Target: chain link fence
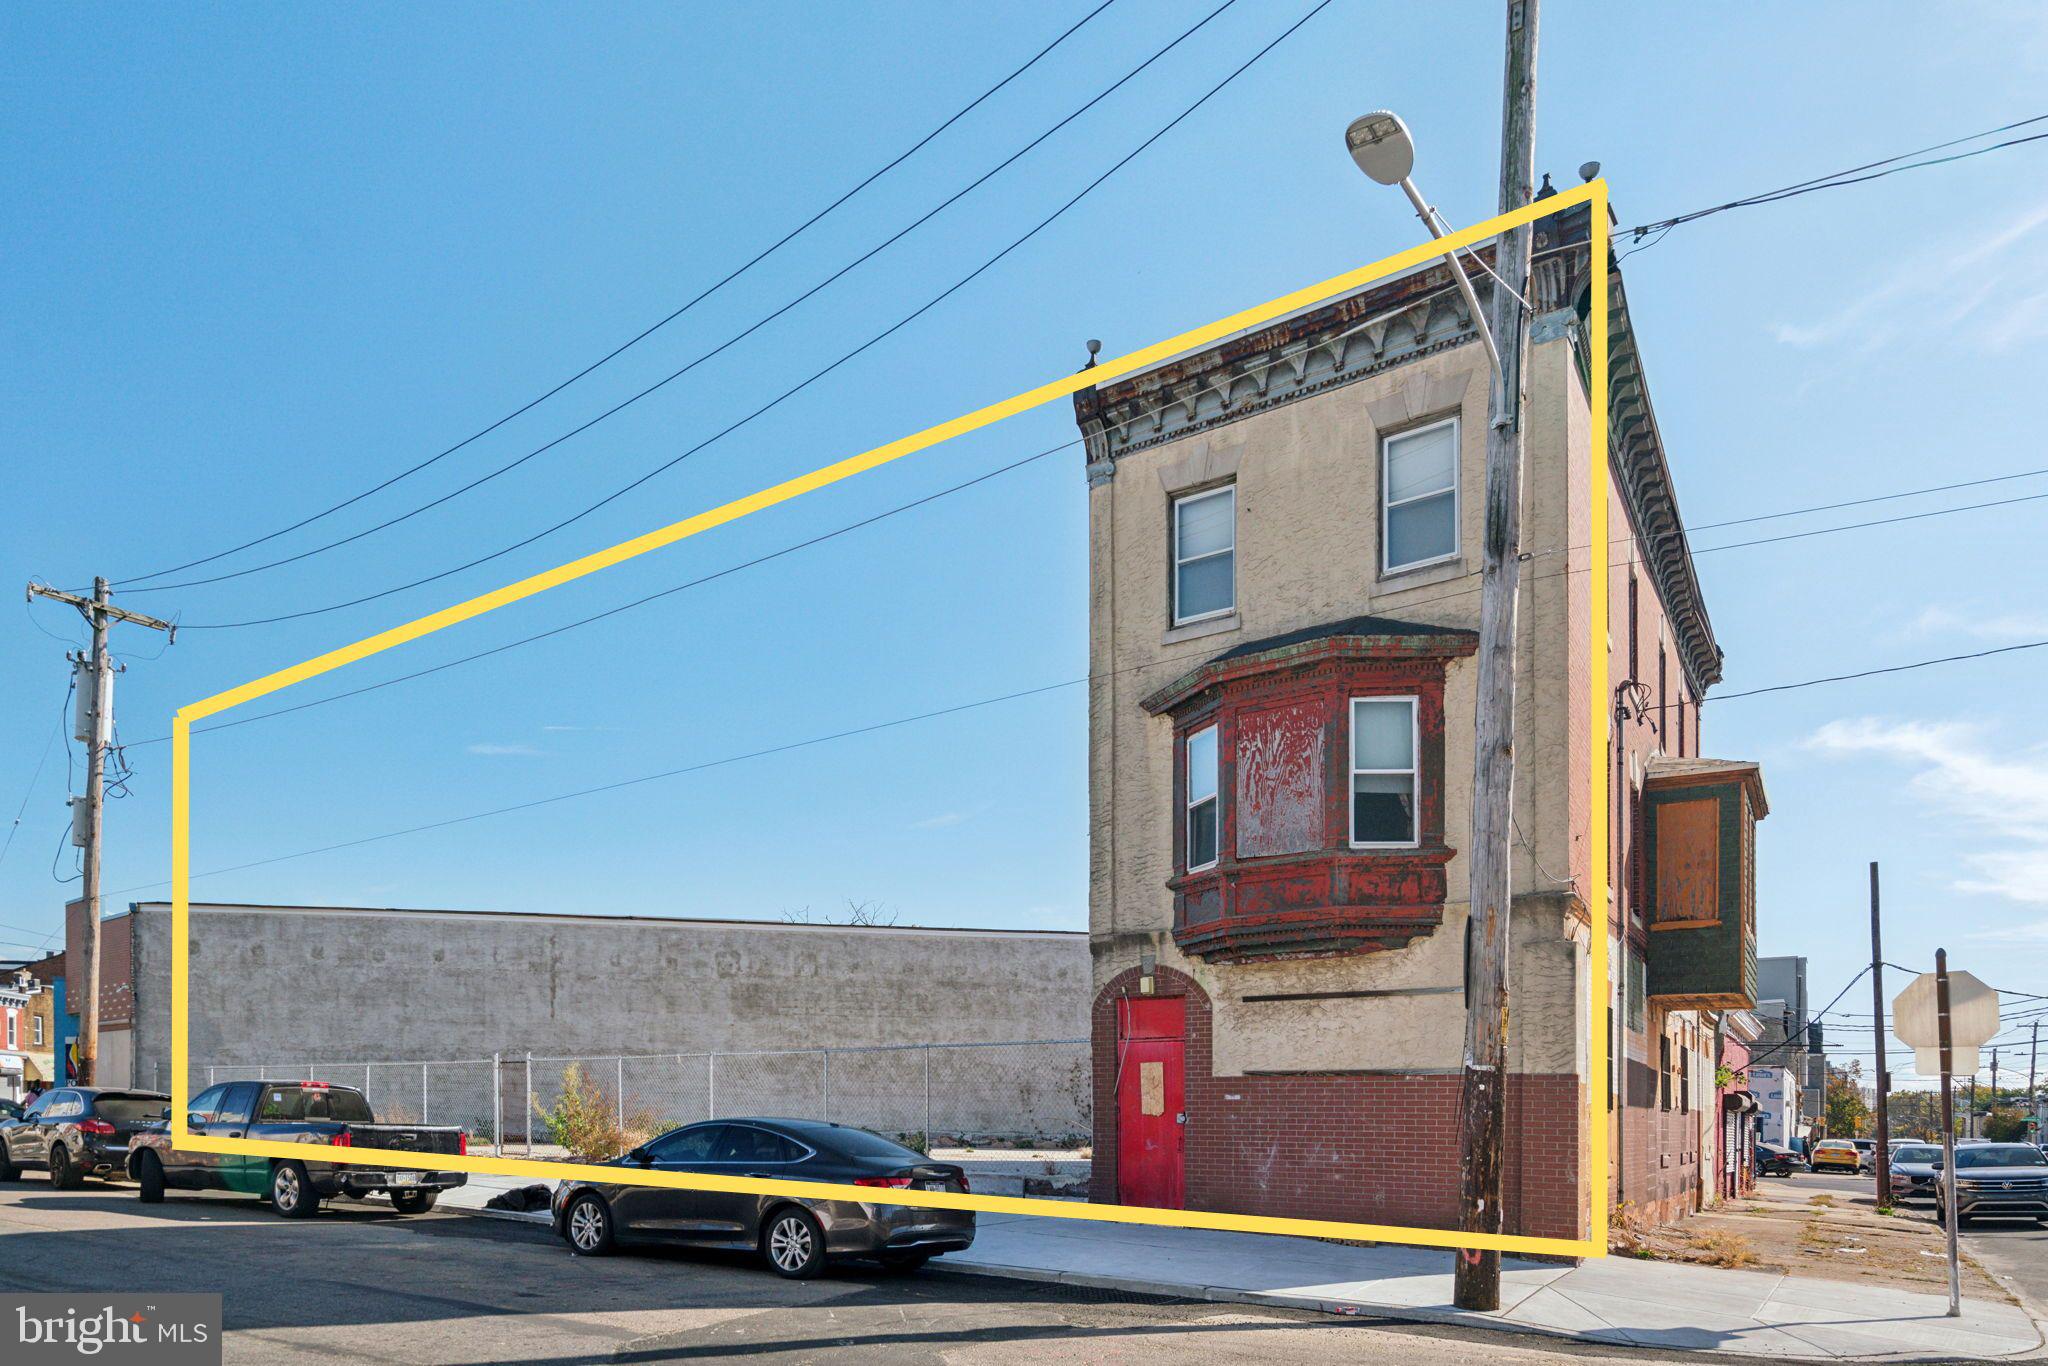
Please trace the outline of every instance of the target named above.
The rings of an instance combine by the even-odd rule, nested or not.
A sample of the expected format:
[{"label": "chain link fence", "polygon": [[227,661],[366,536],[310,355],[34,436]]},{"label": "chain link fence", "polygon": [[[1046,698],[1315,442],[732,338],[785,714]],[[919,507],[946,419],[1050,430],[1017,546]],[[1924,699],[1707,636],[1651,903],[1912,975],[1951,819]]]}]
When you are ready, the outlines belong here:
[{"label": "chain link fence", "polygon": [[748,1115],[825,1120],[913,1139],[921,1146],[968,1144],[1065,1148],[1088,1140],[1092,1103],[1089,1041],[1066,1039],[969,1044],[938,1044],[746,1052],[560,1056],[521,1054],[469,1060],[224,1064],[194,1066],[194,1086],[242,1080],[315,1080],[362,1089],[380,1122],[458,1125],[500,1150],[554,1145],[551,1120],[570,1101],[606,1110],[622,1130],[649,1135],[705,1119]]}]

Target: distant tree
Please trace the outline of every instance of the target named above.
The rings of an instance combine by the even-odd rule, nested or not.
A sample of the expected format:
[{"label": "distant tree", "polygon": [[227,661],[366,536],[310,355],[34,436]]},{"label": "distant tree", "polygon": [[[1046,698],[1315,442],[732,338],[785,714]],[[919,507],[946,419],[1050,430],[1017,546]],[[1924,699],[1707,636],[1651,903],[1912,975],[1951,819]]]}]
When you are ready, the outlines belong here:
[{"label": "distant tree", "polygon": [[857,926],[890,926],[896,923],[897,911],[875,900],[858,900],[847,898],[843,911],[815,913],[809,905],[795,910],[785,909],[782,913],[785,920],[791,923],[812,924],[841,924]]},{"label": "distant tree", "polygon": [[1860,1063],[1852,1062],[1843,1068],[1829,1067],[1826,1088],[1826,1132],[1830,1137],[1843,1138],[1868,1136],[1872,1119],[1871,1112],[1862,1095]]},{"label": "distant tree", "polygon": [[2006,1142],[2025,1142],[2028,1137],[2025,1111],[2015,1107],[2002,1107],[1991,1111],[1983,1116],[1981,1127],[1982,1136],[1993,1141]]}]

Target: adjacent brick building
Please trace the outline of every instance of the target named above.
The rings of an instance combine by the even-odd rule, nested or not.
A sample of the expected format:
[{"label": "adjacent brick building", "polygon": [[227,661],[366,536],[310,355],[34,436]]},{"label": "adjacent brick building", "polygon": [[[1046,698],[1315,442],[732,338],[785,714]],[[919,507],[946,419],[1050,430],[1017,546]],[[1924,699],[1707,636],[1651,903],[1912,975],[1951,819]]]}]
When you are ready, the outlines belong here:
[{"label": "adjacent brick building", "polygon": [[[1439,263],[1076,396],[1089,482],[1091,582],[1091,924],[1097,1199],[1449,1228],[1455,1225],[1470,775],[1488,367],[1473,323]],[[1669,1217],[1701,1200],[1719,1143],[1714,1073],[1717,1016],[1754,1003],[1753,824],[1765,811],[1755,765],[1700,760],[1699,703],[1722,664],[1693,570],[1619,275],[1589,272],[1586,210],[1546,221],[1537,237],[1519,620],[1507,1222],[1518,1233],[1583,1237],[1592,1190]],[[1612,304],[1609,547],[1592,547],[1585,315]],[[1606,879],[1612,973],[1609,1076],[1590,1077],[1589,891]],[[1607,1173],[1592,1173],[1583,1115],[1603,1092],[1616,1103]],[[1606,639],[1593,639],[1590,574],[1606,565],[1611,613]],[[1587,661],[1608,649],[1613,691],[1595,710]],[[1609,866],[1591,866],[1592,822],[1609,824]],[[1592,809],[1594,764],[1611,776],[1608,809]]]}]

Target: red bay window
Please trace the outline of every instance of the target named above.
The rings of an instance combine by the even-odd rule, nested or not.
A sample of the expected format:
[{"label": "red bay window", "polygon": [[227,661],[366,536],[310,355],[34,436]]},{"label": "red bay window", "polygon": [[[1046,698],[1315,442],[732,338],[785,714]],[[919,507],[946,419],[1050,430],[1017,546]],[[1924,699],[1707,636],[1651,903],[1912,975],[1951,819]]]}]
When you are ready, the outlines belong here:
[{"label": "red bay window", "polygon": [[1443,838],[1445,671],[1477,648],[1471,631],[1364,616],[1242,645],[1210,661],[1144,700],[1146,710],[1171,719],[1175,734],[1175,936],[1184,951],[1214,961],[1364,952],[1404,946],[1440,925],[1450,850]]}]

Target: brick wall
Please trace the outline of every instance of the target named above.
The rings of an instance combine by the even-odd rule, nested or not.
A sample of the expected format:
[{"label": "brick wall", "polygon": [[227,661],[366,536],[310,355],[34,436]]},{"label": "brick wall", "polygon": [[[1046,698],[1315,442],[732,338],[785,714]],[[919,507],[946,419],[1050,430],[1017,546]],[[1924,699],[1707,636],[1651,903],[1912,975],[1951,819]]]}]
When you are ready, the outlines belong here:
[{"label": "brick wall", "polygon": [[[133,915],[124,915],[101,922],[100,1019],[101,1025],[132,1024],[134,1017],[133,954]],[[73,901],[66,906],[67,962],[80,970],[68,980],[68,1002],[74,1014],[82,1014],[86,988],[86,969],[89,959],[87,940],[89,929],[84,901]]]},{"label": "brick wall", "polygon": [[[1213,1077],[1208,997],[1192,979],[1163,965],[1157,972],[1157,995],[1184,997],[1186,1016],[1186,1186],[1188,1207],[1219,1211],[1442,1228],[1456,1227],[1459,1177],[1457,1122],[1460,1080],[1456,1075],[1357,1072]],[[1515,1075],[1509,1078],[1505,1197],[1507,1229],[1514,1233],[1571,1238],[1584,1237],[1587,1219],[1579,1189],[1584,1091],[1576,1075]],[[1116,999],[1139,990],[1135,967],[1114,977],[1096,999],[1092,1014],[1095,1090],[1093,1199],[1107,1203],[1117,1200]]]}]

